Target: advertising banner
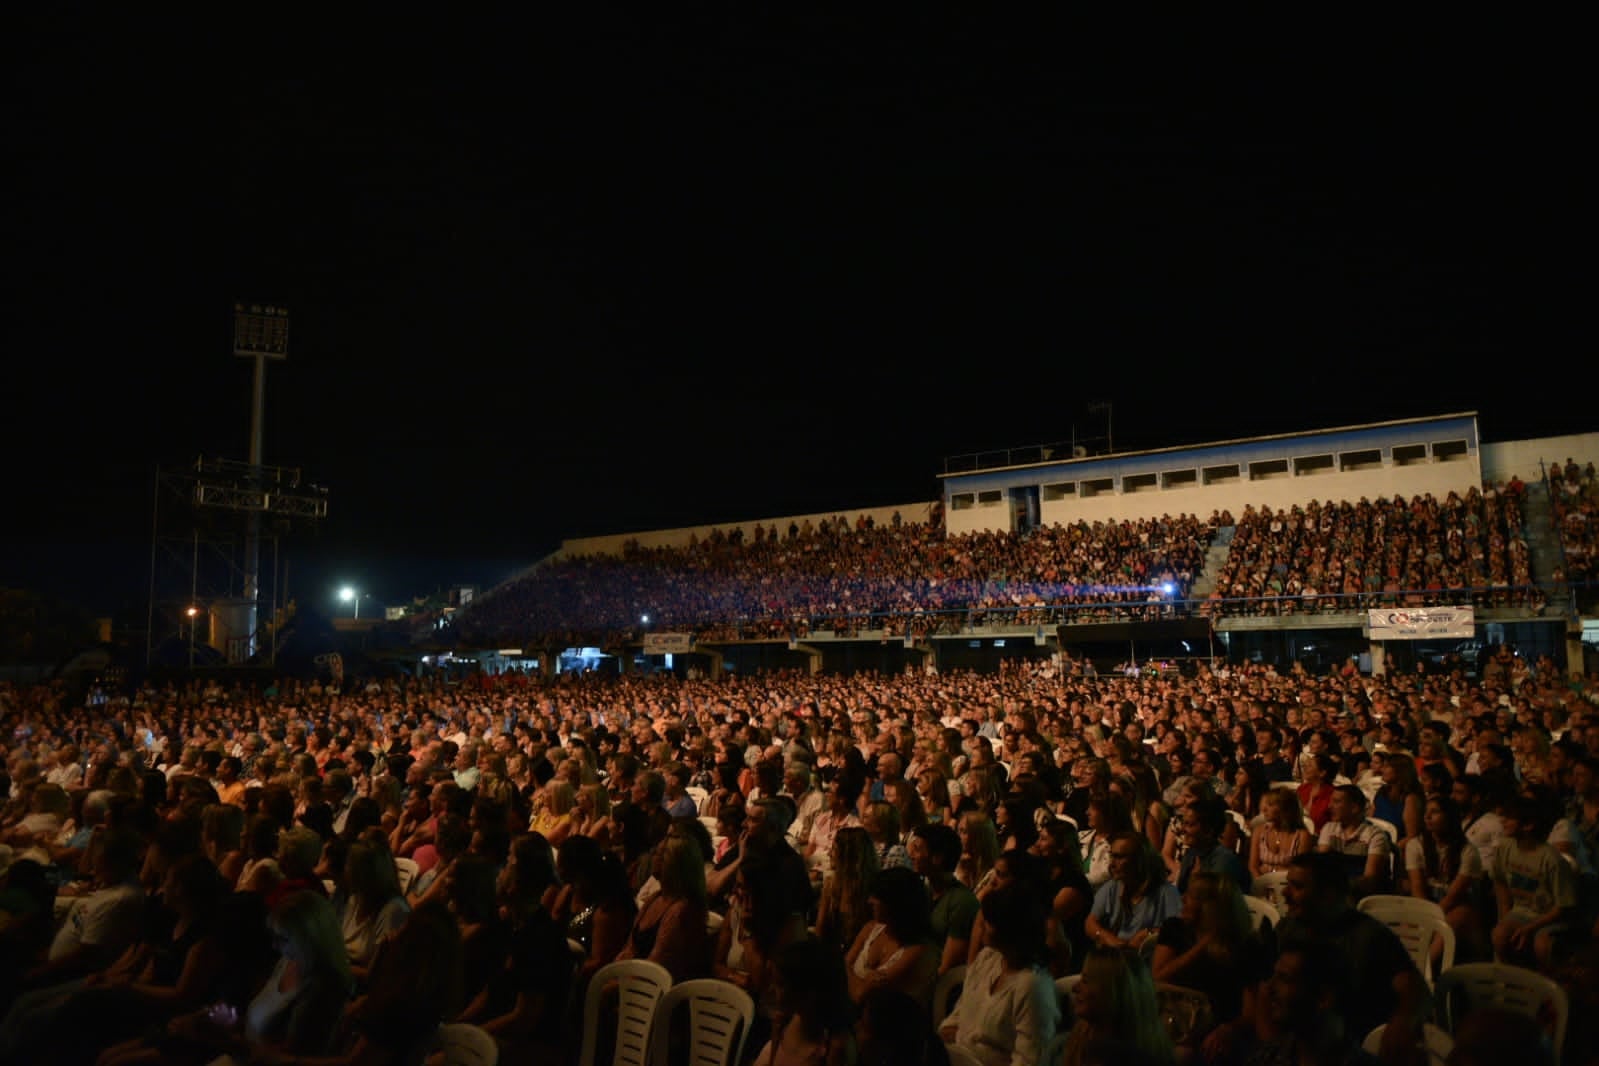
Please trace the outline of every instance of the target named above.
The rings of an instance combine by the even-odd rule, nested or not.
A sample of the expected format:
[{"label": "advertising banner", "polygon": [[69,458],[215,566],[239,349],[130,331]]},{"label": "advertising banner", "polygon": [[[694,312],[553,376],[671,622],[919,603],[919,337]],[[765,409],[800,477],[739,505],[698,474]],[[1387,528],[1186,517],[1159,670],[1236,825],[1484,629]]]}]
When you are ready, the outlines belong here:
[{"label": "advertising banner", "polygon": [[665,654],[684,654],[692,651],[693,645],[692,633],[649,633],[644,636],[643,652],[648,655]]},{"label": "advertising banner", "polygon": [[1368,623],[1369,637],[1374,640],[1422,640],[1446,638],[1471,638],[1474,634],[1474,608],[1470,606],[1458,607],[1396,608],[1372,609],[1368,611]]}]

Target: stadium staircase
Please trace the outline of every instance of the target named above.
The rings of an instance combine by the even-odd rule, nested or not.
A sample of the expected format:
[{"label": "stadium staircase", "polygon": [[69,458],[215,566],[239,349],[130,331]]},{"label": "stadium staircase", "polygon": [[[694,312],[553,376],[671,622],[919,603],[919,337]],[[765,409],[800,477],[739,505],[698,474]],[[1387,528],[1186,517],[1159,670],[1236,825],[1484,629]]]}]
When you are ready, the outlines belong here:
[{"label": "stadium staircase", "polygon": [[1209,544],[1203,564],[1189,594],[1189,598],[1195,600],[1204,600],[1214,589],[1216,576],[1227,559],[1236,528],[1230,525],[1217,528]]},{"label": "stadium staircase", "polygon": [[1533,581],[1543,590],[1549,600],[1544,615],[1564,613],[1568,608],[1566,591],[1555,584],[1554,573],[1563,564],[1564,556],[1549,494],[1547,484],[1541,481],[1532,481],[1527,484],[1523,505],[1523,518]]}]

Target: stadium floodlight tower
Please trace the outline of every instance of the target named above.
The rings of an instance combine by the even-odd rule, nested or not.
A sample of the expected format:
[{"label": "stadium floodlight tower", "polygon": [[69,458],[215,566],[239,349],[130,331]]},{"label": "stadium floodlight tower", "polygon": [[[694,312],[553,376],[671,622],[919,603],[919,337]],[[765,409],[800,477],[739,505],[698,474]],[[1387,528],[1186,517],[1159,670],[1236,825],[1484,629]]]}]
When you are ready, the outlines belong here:
[{"label": "stadium floodlight tower", "polygon": [[[235,303],[233,355],[254,360],[252,416],[248,463],[252,487],[264,489],[262,474],[264,442],[265,385],[267,361],[284,361],[287,356],[289,325],[288,309],[278,306]],[[261,509],[252,509],[248,512],[243,565],[244,572],[243,605],[246,614],[243,631],[250,634],[248,652],[254,654],[259,609],[260,573]]]},{"label": "stadium floodlight tower", "polygon": [[[280,306],[235,304],[233,355],[254,360],[254,391],[248,462],[203,455],[181,470],[158,470],[152,530],[149,620],[147,626],[147,663],[154,660],[157,646],[186,631],[191,639],[223,655],[230,666],[259,661],[274,662],[283,618],[279,597],[278,546],[283,535],[327,517],[328,493],[324,487],[304,480],[300,469],[263,465],[266,362],[287,358],[288,311]],[[271,547],[272,590],[270,604],[263,604],[262,556],[264,544]],[[195,627],[203,621],[206,631],[196,634]]]}]

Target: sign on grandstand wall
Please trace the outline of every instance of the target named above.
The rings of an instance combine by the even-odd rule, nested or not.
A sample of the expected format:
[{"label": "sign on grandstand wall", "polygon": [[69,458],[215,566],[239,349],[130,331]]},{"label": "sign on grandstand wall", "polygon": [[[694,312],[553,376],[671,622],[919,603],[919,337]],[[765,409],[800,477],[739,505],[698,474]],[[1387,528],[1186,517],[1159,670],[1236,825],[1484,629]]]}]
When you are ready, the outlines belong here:
[{"label": "sign on grandstand wall", "polygon": [[1466,606],[1398,609],[1371,609],[1368,613],[1369,637],[1374,640],[1407,639],[1467,638],[1474,636],[1474,607]]},{"label": "sign on grandstand wall", "polygon": [[652,633],[644,635],[644,654],[684,654],[690,652],[693,646],[693,635],[686,633]]}]

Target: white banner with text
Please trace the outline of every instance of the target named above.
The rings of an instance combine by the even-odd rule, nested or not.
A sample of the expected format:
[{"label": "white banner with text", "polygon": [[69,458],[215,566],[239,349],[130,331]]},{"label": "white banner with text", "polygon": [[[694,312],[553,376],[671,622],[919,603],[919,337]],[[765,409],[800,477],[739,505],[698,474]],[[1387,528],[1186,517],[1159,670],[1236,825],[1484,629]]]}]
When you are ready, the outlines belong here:
[{"label": "white banner with text", "polygon": [[1473,636],[1475,624],[1473,606],[1460,607],[1398,608],[1372,609],[1368,611],[1368,623],[1369,637],[1374,640],[1406,639],[1410,640],[1452,638],[1469,638]]},{"label": "white banner with text", "polygon": [[644,636],[643,652],[648,655],[667,654],[687,654],[693,649],[693,635],[688,633],[649,633]]}]

